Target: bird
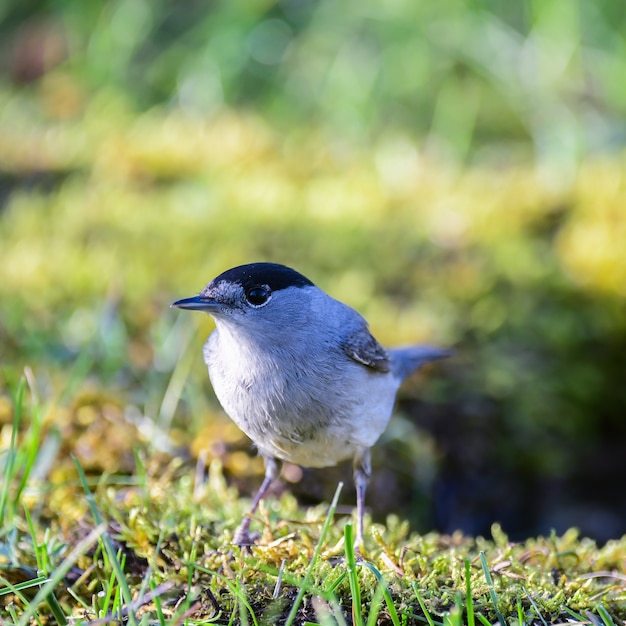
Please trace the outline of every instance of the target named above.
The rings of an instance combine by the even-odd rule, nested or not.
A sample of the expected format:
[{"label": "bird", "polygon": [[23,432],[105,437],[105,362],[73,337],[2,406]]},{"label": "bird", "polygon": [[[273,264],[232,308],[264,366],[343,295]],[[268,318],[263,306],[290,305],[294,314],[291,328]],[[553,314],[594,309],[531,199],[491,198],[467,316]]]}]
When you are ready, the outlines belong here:
[{"label": "bird", "polygon": [[252,517],[273,481],[279,477],[282,461],[309,468],[325,468],[352,459],[357,511],[355,548],[360,551],[364,545],[365,494],[371,474],[371,449],[386,428],[393,412],[398,390],[404,380],[423,364],[450,356],[451,350],[428,345],[411,345],[384,349],[370,332],[367,320],[353,308],[333,298],[296,270],[278,263],[255,262],[231,268],[212,279],[198,295],[177,300],[170,305],[179,309],[205,312],[214,318],[215,328],[204,345],[203,354],[214,392],[224,411],[253,442],[264,461],[265,473],[263,481],[252,502],[249,514],[244,517],[233,536],[233,544],[243,547],[253,545],[257,537],[250,533]]}]

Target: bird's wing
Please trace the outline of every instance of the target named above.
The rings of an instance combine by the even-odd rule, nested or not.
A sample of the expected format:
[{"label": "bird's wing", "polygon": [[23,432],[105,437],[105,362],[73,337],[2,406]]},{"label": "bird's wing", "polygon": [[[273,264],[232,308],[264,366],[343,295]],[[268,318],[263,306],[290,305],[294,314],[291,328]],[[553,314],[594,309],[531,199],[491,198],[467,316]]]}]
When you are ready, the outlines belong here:
[{"label": "bird's wing", "polygon": [[381,372],[388,372],[390,369],[390,362],[388,354],[384,349],[371,334],[367,328],[361,328],[347,336],[342,343],[342,347],[345,353],[351,358],[357,362]]}]

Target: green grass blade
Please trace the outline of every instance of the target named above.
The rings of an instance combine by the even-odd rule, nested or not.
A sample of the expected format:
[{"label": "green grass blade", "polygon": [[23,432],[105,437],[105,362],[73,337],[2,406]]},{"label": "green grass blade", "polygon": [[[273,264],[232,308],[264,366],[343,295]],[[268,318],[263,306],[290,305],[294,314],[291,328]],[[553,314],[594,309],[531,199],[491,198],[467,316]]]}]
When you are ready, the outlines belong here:
[{"label": "green grass blade", "polygon": [[[101,600],[99,600],[100,610],[98,616],[101,617],[108,615],[111,610],[111,607],[114,603],[114,599],[115,587],[114,583],[116,576],[114,569],[111,568],[106,584],[103,580],[104,589],[104,593]],[[104,564],[106,570],[111,566],[110,559],[107,558],[105,553],[104,558],[105,563]]]},{"label": "green grass blade", "polygon": [[68,624],[68,620],[66,619],[65,614],[52,590],[47,597],[47,603],[58,624],[61,626],[64,626]]},{"label": "green grass blade", "polygon": [[518,626],[524,626],[525,624],[525,619],[521,598],[518,597],[517,600],[516,606],[517,610],[517,614]]},{"label": "green grass blade", "polygon": [[[115,573],[125,604],[130,608],[133,602],[131,591],[116,553],[108,533],[104,531],[101,538],[103,543],[112,567]],[[72,456],[79,475],[79,479],[84,490],[91,511],[98,526],[102,525],[103,521],[96,504],[93,494],[88,485],[86,476],[77,458]],[[135,626],[136,622],[133,612],[129,610],[128,615],[128,619],[131,624]]]},{"label": "green grass blade", "polygon": [[190,324],[185,324],[182,328],[179,338],[179,344],[180,356],[177,360],[173,371],[168,382],[158,413],[156,423],[159,428],[166,432],[171,428],[171,424],[177,407],[195,361],[196,355],[194,349],[190,349],[193,339],[197,338],[197,333],[194,325]]},{"label": "green grass blade", "polygon": [[343,582],[347,576],[347,572],[344,571],[335,579],[325,591],[330,594],[334,594],[336,590]]},{"label": "green grass blade", "polygon": [[248,626],[248,612],[252,615],[255,625],[257,624],[256,617],[253,613],[248,600],[248,596],[246,592],[245,585],[241,584],[241,580],[238,580],[238,592],[241,597],[245,597],[246,602],[239,602],[239,610],[240,626]]},{"label": "green grass blade", "polygon": [[466,558],[464,562],[465,572],[465,577],[466,599],[465,601],[467,626],[475,626],[475,621],[471,580],[471,566],[470,559]]},{"label": "green grass blade", "polygon": [[[32,518],[27,507],[24,507],[24,513],[29,531],[36,558],[38,571],[47,576],[49,568],[48,556],[44,545],[42,547],[38,542]],[[46,600],[58,624],[66,624],[67,622],[62,609],[55,595],[52,591]]]},{"label": "green grass blade", "polygon": [[548,625],[537,605],[532,597],[524,586],[522,586],[522,588],[527,597],[536,613],[539,618],[544,626],[548,626]]},{"label": "green grass blade", "polygon": [[[31,601],[22,591],[31,587],[40,587],[46,580],[45,576],[13,585],[10,581],[0,576],[0,584],[6,587],[0,590],[0,595],[4,595],[10,593],[14,594],[19,599],[23,606],[29,607]],[[15,625],[19,624],[20,619],[15,610],[16,603],[10,602],[6,607],[9,611],[13,620],[10,624]],[[36,614],[32,617],[39,626],[43,626],[40,618]],[[5,622],[2,621],[2,613],[0,613],[0,624],[4,626]]]},{"label": "green grass blade", "polygon": [[427,608],[420,592],[417,587],[417,583],[414,581],[412,581],[412,587],[417,600],[423,612],[427,622],[428,622],[429,626],[435,626],[435,623]]},{"label": "green grass blade", "polygon": [[78,542],[65,559],[57,566],[52,574],[36,595],[20,618],[17,626],[27,626],[31,620],[35,615],[38,605],[43,602],[47,602],[54,589],[62,583],[65,576],[83,554],[85,554],[104,534],[107,528],[102,524],[98,524],[85,538]]},{"label": "green grass blade", "polygon": [[35,385],[34,377],[30,368],[26,368],[26,379],[29,385],[31,394],[32,414],[29,429],[22,448],[24,457],[23,460],[20,480],[14,497],[16,504],[21,500],[21,495],[26,487],[40,447],[41,439],[41,429],[42,423],[41,412],[38,400],[38,394]]},{"label": "green grass blade", "polygon": [[384,579],[381,572],[372,564],[364,561],[362,565],[368,568],[374,575],[377,578],[378,584],[376,592],[377,594],[379,589],[385,601],[389,614],[391,620],[394,626],[401,626],[400,618],[399,616],[394,602],[387,584]]},{"label": "green grass blade", "polygon": [[24,509],[24,513],[32,544],[34,551],[37,564],[37,569],[41,572],[47,573],[46,568],[44,561],[42,557],[42,551],[39,545],[37,537],[36,532],[29,509],[25,505]]},{"label": "green grass blade", "polygon": [[152,578],[162,547],[166,531],[166,526],[162,525],[154,550],[154,552],[150,560],[149,565],[143,577],[140,589],[139,588],[138,598],[143,598],[152,582]]},{"label": "green grass blade", "polygon": [[69,376],[58,399],[57,404],[61,406],[65,405],[71,401],[70,399],[76,395],[76,391],[79,386],[85,379],[95,363],[95,357],[92,350],[87,347],[81,350],[77,356],[69,373]]},{"label": "green grass blade", "polygon": [[369,610],[367,618],[366,626],[376,626],[380,612],[384,597],[384,586],[379,583],[376,587],[369,606]]},{"label": "green grass blade", "polygon": [[333,498],[317,544],[312,558],[291,609],[284,626],[291,626],[294,622],[300,605],[304,597],[305,591],[311,576],[314,567],[319,557],[323,545],[334,517],[341,491],[343,487],[343,483],[339,482]]},{"label": "green grass blade", "polygon": [[338,599],[334,596],[327,600],[331,608],[331,614],[335,621],[338,626],[348,626],[342,608]]},{"label": "green grass blade", "polygon": [[[195,567],[197,571],[213,576],[221,582],[224,586],[228,588],[230,592],[236,600],[232,613],[228,622],[229,626],[235,623],[239,608],[239,603],[244,603],[249,614],[252,616],[255,626],[259,626],[253,609],[248,600],[244,590],[243,592],[239,589],[240,583],[239,579],[234,581],[227,576],[221,573],[196,564]],[[177,613],[176,617],[180,617],[180,613]],[[191,605],[191,601],[187,604]]]},{"label": "green grass blade", "polygon": [[41,576],[22,582],[13,584],[2,576],[0,576],[0,584],[4,585],[4,588],[0,588],[0,596],[12,593],[18,594],[23,590],[35,587],[39,587],[46,582],[47,578],[46,576]]},{"label": "green grass blade", "polygon": [[597,613],[599,614],[605,626],[616,626],[611,616],[607,610],[603,605],[598,605],[596,608]]},{"label": "green grass blade", "polygon": [[159,626],[165,626],[165,617],[163,612],[161,599],[159,594],[156,591],[156,584],[151,578],[149,582],[150,589],[153,594],[153,600]]},{"label": "green grass blade", "polygon": [[497,596],[484,551],[481,551],[479,554],[485,578],[489,588],[489,593],[494,609],[497,618],[501,626],[506,626],[507,623],[499,609],[499,605],[498,596]]},{"label": "green grass blade", "polygon": [[353,525],[350,523],[345,525],[344,533],[345,551],[347,566],[348,579],[352,597],[352,613],[354,626],[363,626],[361,596],[361,592],[358,578],[354,546]]},{"label": "green grass blade", "polygon": [[483,615],[480,613],[478,613],[477,616],[479,620],[483,626],[492,626],[491,622]]},{"label": "green grass blade", "polygon": [[586,617],[578,613],[566,606],[561,606],[562,610],[569,614],[572,618],[573,617],[576,622],[584,623],[589,621]]},{"label": "green grass blade", "polygon": [[4,479],[2,483],[2,489],[0,493],[0,528],[5,528],[5,521],[9,499],[10,486],[13,481],[16,463],[17,451],[17,436],[22,412],[25,388],[25,380],[21,377],[16,394],[11,437],[4,470]]},{"label": "green grass blade", "polygon": [[[180,606],[179,609],[181,615],[185,615],[186,613],[191,607],[197,596],[193,591],[193,573],[197,566],[196,562],[197,546],[197,538],[194,536],[188,560],[186,561],[187,569],[186,591],[185,600]],[[238,585],[234,588],[238,589]]]},{"label": "green grass blade", "polygon": [[463,615],[462,608],[462,604],[457,596],[454,607],[448,612],[443,616],[443,626],[462,626],[463,622],[462,621]]}]

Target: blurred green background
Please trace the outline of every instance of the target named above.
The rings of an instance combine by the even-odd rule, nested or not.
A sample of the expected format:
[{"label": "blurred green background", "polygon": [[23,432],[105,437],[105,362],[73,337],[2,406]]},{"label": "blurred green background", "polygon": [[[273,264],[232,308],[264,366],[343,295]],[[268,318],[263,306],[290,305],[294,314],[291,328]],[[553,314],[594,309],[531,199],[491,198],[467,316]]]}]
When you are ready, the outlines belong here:
[{"label": "blurred green background", "polygon": [[[294,266],[331,294],[360,309],[383,344],[428,341],[457,348],[455,357],[418,374],[402,391],[397,414],[374,453],[374,481],[368,502],[376,519],[393,510],[409,518],[415,529],[485,533],[495,520],[514,538],[575,526],[599,540],[624,534],[626,504],[613,487],[626,479],[626,121],[626,11],[621,0],[327,1],[67,1],[4,0],[0,9],[0,425],[10,423],[15,385],[27,366],[46,407],[50,437],[56,437],[60,468],[71,449],[91,471],[133,472],[132,445],[221,458],[232,480],[248,491],[258,483],[259,462],[216,404],[201,358],[201,344],[212,328],[210,319],[169,310],[171,300],[196,293],[212,277],[232,265],[265,259]],[[349,467],[325,473],[289,469],[286,476],[304,502],[329,498],[338,475],[349,479]]]}]

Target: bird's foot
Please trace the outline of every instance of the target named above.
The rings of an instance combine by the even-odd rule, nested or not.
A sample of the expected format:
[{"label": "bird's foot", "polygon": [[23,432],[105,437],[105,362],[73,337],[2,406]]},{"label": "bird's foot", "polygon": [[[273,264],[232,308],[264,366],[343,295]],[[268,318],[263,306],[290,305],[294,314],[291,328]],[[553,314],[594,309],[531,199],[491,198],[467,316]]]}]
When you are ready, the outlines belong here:
[{"label": "bird's foot", "polygon": [[357,561],[362,560],[366,560],[368,557],[367,552],[365,549],[363,542],[355,542],[353,547],[355,559]]},{"label": "bird's foot", "polygon": [[261,533],[257,532],[250,533],[249,528],[249,524],[242,524],[236,531],[233,537],[233,544],[238,546],[241,548],[247,549],[254,545],[261,535]]},{"label": "bird's foot", "polygon": [[[354,559],[357,564],[370,560],[364,548],[355,545],[353,551],[354,549]],[[333,568],[341,564],[347,565],[350,562],[346,554],[329,557],[328,561]]]}]

